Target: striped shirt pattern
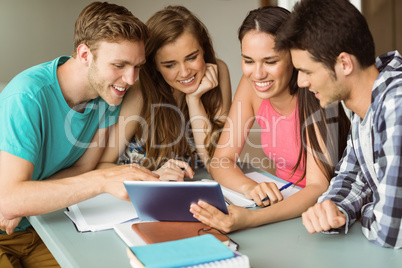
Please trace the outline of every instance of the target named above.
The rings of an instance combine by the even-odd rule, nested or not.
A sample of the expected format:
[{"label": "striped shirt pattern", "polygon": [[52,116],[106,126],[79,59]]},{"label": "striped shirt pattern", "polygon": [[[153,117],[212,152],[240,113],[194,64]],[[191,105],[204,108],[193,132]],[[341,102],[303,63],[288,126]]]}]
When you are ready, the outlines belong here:
[{"label": "striped shirt pattern", "polygon": [[373,86],[371,104],[368,112],[372,113],[371,137],[373,166],[375,173],[373,177],[364,159],[361,140],[358,135],[361,118],[352,112],[351,128],[348,138],[348,142],[342,158],[335,170],[336,175],[332,180],[329,189],[319,198],[318,202],[328,199],[333,201],[347,217],[347,222],[343,229],[346,234],[351,224],[360,219],[363,233],[371,242],[384,247],[397,248],[402,248],[402,56],[396,50],[376,58],[376,66],[380,73]]}]

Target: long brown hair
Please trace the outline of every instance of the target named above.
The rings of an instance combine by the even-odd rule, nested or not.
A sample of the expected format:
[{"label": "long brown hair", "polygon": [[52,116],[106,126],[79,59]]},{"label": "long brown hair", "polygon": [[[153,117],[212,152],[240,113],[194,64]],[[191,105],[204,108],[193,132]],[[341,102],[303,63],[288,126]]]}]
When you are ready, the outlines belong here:
[{"label": "long brown hair", "polygon": [[[298,160],[293,170],[294,173],[300,163],[304,163],[305,167],[303,174],[298,182],[299,182],[305,177],[307,165],[305,157],[308,150],[310,150],[317,164],[323,172],[329,182],[334,175],[334,168],[340,159],[346,146],[347,140],[347,134],[350,128],[350,122],[341,103],[336,103],[324,108],[321,107],[318,99],[307,89],[299,89],[298,93],[299,107],[299,119],[301,138],[301,145]],[[317,134],[317,130],[325,144],[327,152],[324,152],[319,144]],[[307,145],[307,138],[309,143],[309,148]]]},{"label": "long brown hair", "polygon": [[[173,42],[185,32],[191,33],[197,40],[204,51],[204,59],[206,63],[217,63],[211,39],[205,26],[196,16],[183,6],[168,6],[154,14],[146,23],[150,32],[150,37],[146,43],[145,49],[146,53],[146,63],[140,71],[139,77],[144,103],[142,113],[147,123],[148,129],[141,129],[137,134],[138,140],[142,139],[144,144],[147,158],[143,165],[152,169],[156,168],[170,158],[178,159],[190,155],[194,165],[194,160],[188,140],[192,135],[192,131],[184,132],[190,117],[184,95],[180,106],[178,108],[171,89],[156,68],[155,55],[158,50],[165,45]],[[224,122],[216,118],[223,101],[220,86],[205,93],[201,98],[209,120],[211,124],[204,142],[210,157],[212,156],[222,127]]]}]

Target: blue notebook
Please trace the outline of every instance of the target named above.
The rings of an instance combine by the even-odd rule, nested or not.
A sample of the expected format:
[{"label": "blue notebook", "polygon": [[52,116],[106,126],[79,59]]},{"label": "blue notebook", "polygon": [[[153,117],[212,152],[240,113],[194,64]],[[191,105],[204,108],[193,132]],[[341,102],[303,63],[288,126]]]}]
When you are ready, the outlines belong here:
[{"label": "blue notebook", "polygon": [[217,261],[234,257],[235,253],[212,235],[210,234],[178,240],[141,246],[130,247],[136,258],[146,267],[152,268],[173,267],[182,267]]}]

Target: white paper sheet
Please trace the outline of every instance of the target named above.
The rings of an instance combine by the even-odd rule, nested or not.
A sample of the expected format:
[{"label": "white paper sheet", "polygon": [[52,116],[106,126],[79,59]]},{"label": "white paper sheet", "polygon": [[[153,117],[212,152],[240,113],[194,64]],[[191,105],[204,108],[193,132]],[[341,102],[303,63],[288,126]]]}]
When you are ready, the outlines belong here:
[{"label": "white paper sheet", "polygon": [[131,202],[121,200],[109,194],[102,194],[69,207],[69,211],[65,211],[65,213],[76,225],[78,230],[83,232],[88,231],[95,231],[111,229],[117,224],[138,218],[138,216]]},{"label": "white paper sheet", "polygon": [[[221,185],[222,191],[224,196],[226,200],[235,205],[245,207],[255,207],[256,205],[254,201],[246,198],[244,194],[234,191],[228,188]],[[265,174],[257,172],[252,172],[244,174],[258,183],[267,182],[274,182],[279,188],[286,184],[276,177],[270,174]],[[284,199],[290,196],[300,190],[300,188],[291,186],[281,192],[284,198]]]}]

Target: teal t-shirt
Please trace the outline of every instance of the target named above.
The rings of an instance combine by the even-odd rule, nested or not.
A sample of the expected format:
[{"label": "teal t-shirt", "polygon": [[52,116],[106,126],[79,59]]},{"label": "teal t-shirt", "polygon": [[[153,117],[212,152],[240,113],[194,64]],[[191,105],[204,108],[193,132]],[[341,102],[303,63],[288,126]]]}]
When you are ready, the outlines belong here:
[{"label": "teal t-shirt", "polygon": [[[117,121],[121,106],[111,107],[99,97],[87,103],[84,113],[77,112],[70,108],[64,98],[58,83],[56,70],[58,66],[66,62],[70,57],[63,56],[52,61],[29,68],[18,75],[4,88],[0,95],[0,150],[4,151],[29,161],[34,164],[34,169],[32,180],[42,180],[63,169],[70,167],[78,160],[89,146],[94,135],[98,129],[108,127]],[[24,217],[16,231],[23,230],[29,226],[29,222]]]}]

